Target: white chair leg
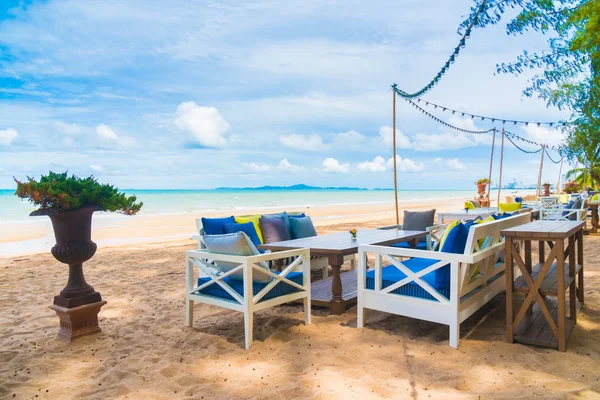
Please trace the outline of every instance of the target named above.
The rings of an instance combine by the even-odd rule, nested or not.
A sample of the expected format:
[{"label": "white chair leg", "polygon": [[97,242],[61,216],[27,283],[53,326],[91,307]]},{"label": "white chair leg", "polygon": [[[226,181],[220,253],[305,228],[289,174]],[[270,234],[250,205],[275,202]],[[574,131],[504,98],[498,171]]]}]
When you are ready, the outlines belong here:
[{"label": "white chair leg", "polygon": [[322,273],[323,279],[327,278],[328,276],[328,265],[324,265],[326,266],[322,267]]},{"label": "white chair leg", "polygon": [[458,348],[459,338],[459,329],[460,325],[457,323],[455,323],[450,325],[449,330],[449,336],[450,334],[449,341],[449,345],[454,348],[456,349]]},{"label": "white chair leg", "polygon": [[190,327],[194,326],[193,325],[193,320],[194,302],[191,300],[186,300],[186,324]]},{"label": "white chair leg", "polygon": [[354,255],[352,259],[351,260],[350,267],[351,265],[351,270],[357,269],[356,268],[357,264],[357,255]]},{"label": "white chair leg", "polygon": [[303,299],[304,304],[305,324],[305,325],[309,325],[311,322],[311,302],[309,297],[307,297]]},{"label": "white chair leg", "polygon": [[253,313],[248,311],[247,310],[244,314],[245,332],[245,349],[248,350],[253,340]]},{"label": "white chair leg", "polygon": [[360,328],[359,329],[364,327],[364,322],[366,314],[366,310],[363,306],[362,303],[362,299],[360,295],[360,293],[357,300],[357,328]]}]

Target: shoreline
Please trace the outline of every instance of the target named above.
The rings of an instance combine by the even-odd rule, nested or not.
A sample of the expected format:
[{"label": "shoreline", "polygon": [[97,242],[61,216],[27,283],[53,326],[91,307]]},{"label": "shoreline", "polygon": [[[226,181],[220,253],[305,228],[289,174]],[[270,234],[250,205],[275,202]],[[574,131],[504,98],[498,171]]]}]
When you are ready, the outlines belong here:
[{"label": "shoreline", "polygon": [[[188,239],[196,233],[195,220],[201,217],[221,217],[231,215],[245,215],[287,211],[303,211],[312,218],[316,227],[341,223],[357,223],[372,221],[395,220],[394,203],[389,201],[373,203],[332,204],[311,206],[307,205],[299,207],[290,206],[282,207],[248,207],[241,210],[237,209],[218,210],[210,212],[193,212],[137,215],[132,217],[112,214],[98,214],[94,216],[92,237],[99,247],[115,247],[135,244],[182,240]],[[0,223],[0,227],[13,226],[21,229],[0,229],[0,259],[48,252],[54,244],[54,236],[50,220],[46,218],[36,218],[31,220],[12,224]],[[439,211],[460,209],[465,198],[447,198],[443,199],[400,201],[400,218],[404,209],[418,210],[434,208]]]}]

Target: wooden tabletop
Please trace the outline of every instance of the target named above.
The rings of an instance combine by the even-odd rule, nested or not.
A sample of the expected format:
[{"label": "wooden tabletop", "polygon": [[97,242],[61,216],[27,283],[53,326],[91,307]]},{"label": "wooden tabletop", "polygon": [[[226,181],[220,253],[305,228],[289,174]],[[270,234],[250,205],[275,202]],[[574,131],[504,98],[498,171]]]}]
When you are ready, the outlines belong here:
[{"label": "wooden tabletop", "polygon": [[357,239],[353,240],[349,232],[341,232],[310,237],[279,242],[270,243],[259,246],[260,249],[265,249],[273,251],[279,251],[300,248],[309,248],[311,251],[311,255],[347,255],[357,253],[359,245],[388,245],[420,238],[426,236],[427,231],[414,231],[390,229],[388,230],[358,230]]},{"label": "wooden tabletop", "polygon": [[516,237],[524,239],[534,239],[538,240],[555,239],[565,239],[583,228],[585,224],[584,221],[573,221],[559,220],[555,221],[545,220],[535,221],[525,224],[513,227],[502,231],[501,234],[507,237]]}]

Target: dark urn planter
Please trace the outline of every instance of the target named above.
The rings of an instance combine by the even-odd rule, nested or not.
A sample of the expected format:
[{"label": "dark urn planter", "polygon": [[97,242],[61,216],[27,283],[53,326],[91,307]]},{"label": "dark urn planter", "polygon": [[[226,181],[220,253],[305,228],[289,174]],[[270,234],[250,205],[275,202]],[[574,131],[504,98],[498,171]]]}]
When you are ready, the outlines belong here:
[{"label": "dark urn planter", "polygon": [[91,239],[92,214],[100,209],[96,207],[84,207],[76,210],[62,211],[53,211],[37,210],[30,214],[33,216],[46,215],[51,219],[55,235],[56,243],[51,252],[58,261],[69,265],[69,273],[67,285],[63,289],[60,294],[54,297],[54,303],[50,308],[55,310],[60,320],[59,338],[71,341],[76,338],[85,335],[100,332],[97,316],[101,307],[107,302],[102,300],[100,293],[96,292],[93,287],[86,282],[83,273],[83,263],[91,258],[95,254],[97,246]]}]

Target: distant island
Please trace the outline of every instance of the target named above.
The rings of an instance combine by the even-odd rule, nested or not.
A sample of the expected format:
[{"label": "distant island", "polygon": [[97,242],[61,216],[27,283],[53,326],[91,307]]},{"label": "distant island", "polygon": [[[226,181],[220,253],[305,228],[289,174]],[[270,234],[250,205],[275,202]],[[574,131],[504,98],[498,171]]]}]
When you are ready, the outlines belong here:
[{"label": "distant island", "polygon": [[303,184],[296,184],[298,185],[284,186],[271,186],[249,187],[235,188],[237,187],[219,187],[213,190],[220,191],[233,191],[231,190],[240,191],[246,190],[249,191],[279,191],[320,190],[327,190],[362,191],[366,191],[373,190],[371,191],[384,190],[393,190],[389,189],[379,188],[371,189],[352,187],[321,187],[311,186]]}]

